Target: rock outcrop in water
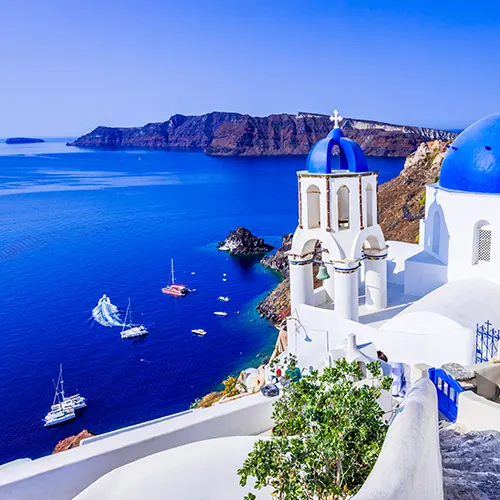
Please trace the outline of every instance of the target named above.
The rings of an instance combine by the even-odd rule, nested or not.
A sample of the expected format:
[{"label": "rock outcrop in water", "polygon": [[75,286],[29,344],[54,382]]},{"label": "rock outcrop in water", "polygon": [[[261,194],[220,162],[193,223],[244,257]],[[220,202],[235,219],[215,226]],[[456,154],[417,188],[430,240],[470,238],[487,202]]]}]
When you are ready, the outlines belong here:
[{"label": "rock outcrop in water", "polygon": [[[82,147],[116,149],[135,148],[201,150],[210,155],[229,156],[285,155],[305,155],[316,142],[326,136],[332,127],[328,115],[301,113],[296,115],[284,114],[271,115],[264,117],[256,117],[235,113],[213,112],[199,116],[174,115],[166,122],[148,124],[142,127],[129,128],[99,127],[68,145]],[[342,123],[344,134],[359,143],[367,156],[406,156],[415,150],[421,142],[438,139],[450,140],[456,137],[455,133],[435,129],[391,124],[374,121],[347,118]]]},{"label": "rock outcrop in water", "polygon": [[257,255],[266,253],[274,247],[265,243],[264,240],[253,235],[250,230],[239,226],[236,230],[230,232],[228,236],[223,242],[219,242],[218,247],[219,251],[227,251],[232,255]]},{"label": "rock outcrop in water", "polygon": [[53,450],[53,454],[59,453],[79,446],[81,441],[89,437],[97,435],[87,430],[83,430],[78,434],[64,439],[59,442]]},{"label": "rock outcrop in water", "polygon": [[22,144],[39,143],[43,143],[46,141],[45,140],[37,138],[16,137],[12,137],[14,138],[7,138],[5,141],[6,144]]}]

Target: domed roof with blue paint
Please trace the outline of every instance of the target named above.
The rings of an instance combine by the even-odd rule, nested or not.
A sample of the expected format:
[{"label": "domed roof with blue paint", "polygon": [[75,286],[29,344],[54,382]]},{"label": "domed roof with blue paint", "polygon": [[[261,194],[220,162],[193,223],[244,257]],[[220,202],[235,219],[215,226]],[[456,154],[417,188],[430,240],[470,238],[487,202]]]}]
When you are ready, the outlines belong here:
[{"label": "domed roof with blue paint", "polygon": [[500,113],[495,113],[476,122],[463,131],[450,146],[442,164],[439,184],[445,189],[477,193],[500,194]]},{"label": "domed roof with blue paint", "polygon": [[340,151],[340,169],[352,172],[367,172],[368,168],[365,156],[360,146],[354,141],[345,137],[338,126],[338,122],[342,119],[336,111],[331,119],[335,122],[335,126],[331,131],[326,138],[320,140],[314,145],[309,154],[306,165],[307,169],[310,173],[331,173],[332,169],[333,153],[334,146],[338,146]]}]

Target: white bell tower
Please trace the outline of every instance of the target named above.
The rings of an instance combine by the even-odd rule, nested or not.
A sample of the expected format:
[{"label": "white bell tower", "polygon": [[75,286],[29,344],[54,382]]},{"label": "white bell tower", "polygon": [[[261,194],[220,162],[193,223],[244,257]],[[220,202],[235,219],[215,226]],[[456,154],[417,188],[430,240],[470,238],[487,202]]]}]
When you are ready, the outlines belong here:
[{"label": "white bell tower", "polygon": [[[365,299],[367,307],[377,310],[384,309],[387,303],[386,243],[377,219],[377,196],[378,172],[368,172],[366,160],[358,144],[343,136],[338,124],[342,119],[336,110],[331,118],[334,123],[334,128],[325,139],[320,140],[312,149],[307,160],[307,170],[298,172],[299,210],[299,219],[289,254],[292,315],[296,314],[301,304],[319,307],[334,308],[337,313],[346,318],[357,321],[359,316],[359,271],[362,264],[365,268]],[[322,286],[314,288],[313,264],[320,264],[318,278],[323,281]],[[333,148],[338,147],[340,154],[340,165],[334,168]]]}]

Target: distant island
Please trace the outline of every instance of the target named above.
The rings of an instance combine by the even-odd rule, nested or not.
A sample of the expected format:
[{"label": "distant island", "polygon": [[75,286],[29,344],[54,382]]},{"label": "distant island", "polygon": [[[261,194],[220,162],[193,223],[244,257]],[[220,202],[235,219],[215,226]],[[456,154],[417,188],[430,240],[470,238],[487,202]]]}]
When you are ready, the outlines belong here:
[{"label": "distant island", "polygon": [[[199,116],[187,116],[176,114],[165,122],[148,124],[142,127],[122,128],[100,126],[67,145],[85,148],[110,149],[129,149],[133,148],[166,150],[170,149],[202,151],[208,155],[223,156],[298,155],[306,155],[316,142],[327,135],[332,128],[329,116],[302,112],[295,115],[279,114],[260,117],[228,112],[213,112]],[[344,134],[357,142],[363,149],[366,155],[373,156],[404,157],[415,151],[422,142],[439,139],[449,141],[457,137],[456,133],[442,130],[351,118],[345,118],[341,124]]]},{"label": "distant island", "polygon": [[46,141],[45,140],[37,138],[16,137],[12,137],[14,138],[7,138],[5,141],[6,144],[22,144],[39,143],[43,143]]}]

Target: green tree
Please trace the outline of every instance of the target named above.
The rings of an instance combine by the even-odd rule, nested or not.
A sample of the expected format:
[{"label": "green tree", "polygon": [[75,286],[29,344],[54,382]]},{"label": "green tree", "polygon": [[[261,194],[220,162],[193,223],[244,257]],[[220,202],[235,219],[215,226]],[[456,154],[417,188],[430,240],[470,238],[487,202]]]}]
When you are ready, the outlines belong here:
[{"label": "green tree", "polygon": [[[275,424],[273,431],[274,437],[256,442],[253,449],[238,472],[241,486],[245,486],[249,477],[254,477],[256,490],[270,485],[276,498],[290,500],[319,499],[323,500],[346,499],[356,493],[367,478],[380,452],[388,427],[383,421],[383,411],[378,402],[382,390],[389,390],[392,382],[391,377],[383,377],[379,361],[365,365],[371,377],[370,384],[358,383],[364,376],[357,362],[349,363],[344,359],[336,361],[333,367],[326,367],[322,373],[314,371],[284,388],[283,395],[274,403],[273,416]],[[244,498],[251,499],[255,496],[250,493]]]}]

